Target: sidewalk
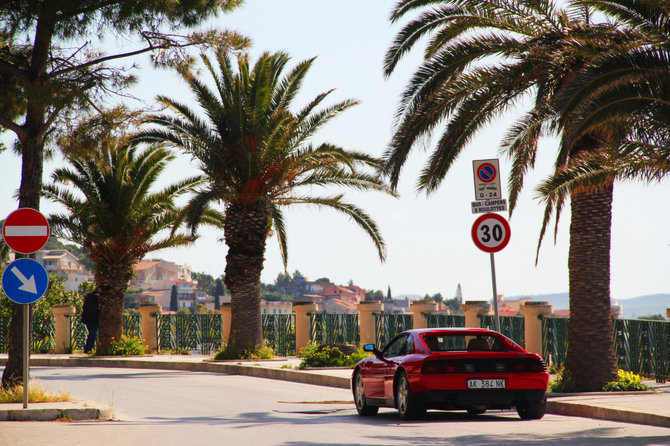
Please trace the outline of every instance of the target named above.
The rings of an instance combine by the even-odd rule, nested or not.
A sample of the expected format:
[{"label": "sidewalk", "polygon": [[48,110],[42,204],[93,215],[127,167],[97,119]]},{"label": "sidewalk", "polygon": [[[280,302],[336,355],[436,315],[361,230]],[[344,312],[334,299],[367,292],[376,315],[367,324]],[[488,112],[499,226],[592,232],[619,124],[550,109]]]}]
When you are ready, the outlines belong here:
[{"label": "sidewalk", "polygon": [[[297,358],[286,358],[274,360],[242,361],[212,361],[210,356],[196,355],[159,355],[136,357],[90,357],[86,355],[44,355],[36,354],[31,356],[31,366],[136,368],[197,371],[243,375],[343,388],[350,388],[351,369],[321,369],[297,370],[301,360]],[[644,382],[654,388],[654,392],[614,392],[567,394],[548,394],[547,413],[561,415],[603,419],[666,427],[670,428],[670,383],[660,384],[653,381]],[[0,421],[14,420],[73,419],[108,419],[111,415],[109,409],[100,407],[88,407],[82,402],[67,403],[30,403],[28,409],[23,409],[21,404],[0,405]],[[5,363],[7,355],[0,355],[0,365]]]}]

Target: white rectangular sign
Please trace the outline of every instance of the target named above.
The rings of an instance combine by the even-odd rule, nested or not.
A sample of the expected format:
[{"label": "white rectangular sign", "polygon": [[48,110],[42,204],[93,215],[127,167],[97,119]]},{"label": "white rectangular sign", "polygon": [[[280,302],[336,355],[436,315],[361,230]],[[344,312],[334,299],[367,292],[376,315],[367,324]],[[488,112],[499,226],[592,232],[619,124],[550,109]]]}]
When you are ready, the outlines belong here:
[{"label": "white rectangular sign", "polygon": [[488,159],[484,160],[473,160],[473,167],[475,194],[475,200],[492,200],[502,198],[500,177],[499,170],[499,163],[498,159]]},{"label": "white rectangular sign", "polygon": [[495,200],[477,201],[471,202],[472,210],[473,214],[485,213],[494,212],[507,212],[507,199],[497,199]]}]

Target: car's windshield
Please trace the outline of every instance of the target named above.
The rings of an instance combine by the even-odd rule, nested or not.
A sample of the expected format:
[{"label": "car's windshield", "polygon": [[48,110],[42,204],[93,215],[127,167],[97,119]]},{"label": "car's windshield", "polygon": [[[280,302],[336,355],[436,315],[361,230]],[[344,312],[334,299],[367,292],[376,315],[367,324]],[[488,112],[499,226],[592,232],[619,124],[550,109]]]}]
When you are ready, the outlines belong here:
[{"label": "car's windshield", "polygon": [[479,334],[475,335],[454,333],[455,334],[425,334],[422,337],[427,347],[433,352],[456,351],[506,351],[507,349],[504,343],[496,336],[484,334]]}]

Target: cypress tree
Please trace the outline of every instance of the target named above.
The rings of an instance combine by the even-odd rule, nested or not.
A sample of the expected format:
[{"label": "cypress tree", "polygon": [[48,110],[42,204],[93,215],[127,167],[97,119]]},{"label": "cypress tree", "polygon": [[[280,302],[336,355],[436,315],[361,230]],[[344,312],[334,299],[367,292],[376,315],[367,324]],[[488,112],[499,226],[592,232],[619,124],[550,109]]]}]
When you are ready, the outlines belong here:
[{"label": "cypress tree", "polygon": [[170,311],[178,312],[178,297],[177,288],[175,284],[173,284],[172,287],[171,292],[170,307]]}]

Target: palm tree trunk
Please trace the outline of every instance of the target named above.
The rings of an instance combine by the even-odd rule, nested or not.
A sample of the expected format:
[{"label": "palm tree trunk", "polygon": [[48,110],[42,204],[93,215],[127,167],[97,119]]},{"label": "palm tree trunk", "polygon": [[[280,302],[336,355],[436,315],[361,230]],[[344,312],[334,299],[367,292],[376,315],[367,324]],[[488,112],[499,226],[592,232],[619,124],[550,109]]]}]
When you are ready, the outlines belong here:
[{"label": "palm tree trunk", "polygon": [[235,202],[227,208],[224,229],[228,252],[226,257],[225,284],[231,294],[231,329],[229,342],[238,353],[254,351],[263,344],[261,314],[261,297],[260,278],[263,267],[265,246],[268,230],[269,212],[264,204],[258,203],[243,205]]},{"label": "palm tree trunk", "polygon": [[133,270],[132,266],[124,265],[96,265],[95,281],[99,291],[100,316],[99,327],[99,334],[96,352],[98,354],[110,354],[113,341],[120,339],[123,333],[123,321],[124,299],[128,284],[132,276]]},{"label": "palm tree trunk", "polygon": [[598,391],[608,382],[616,379],[616,364],[612,331],[612,320],[610,298],[610,260],[611,210],[613,191],[613,182],[602,189],[595,191],[573,193],[571,197],[571,208],[572,214],[570,231],[569,276],[570,316],[568,351],[566,361],[566,373],[580,391]]}]

